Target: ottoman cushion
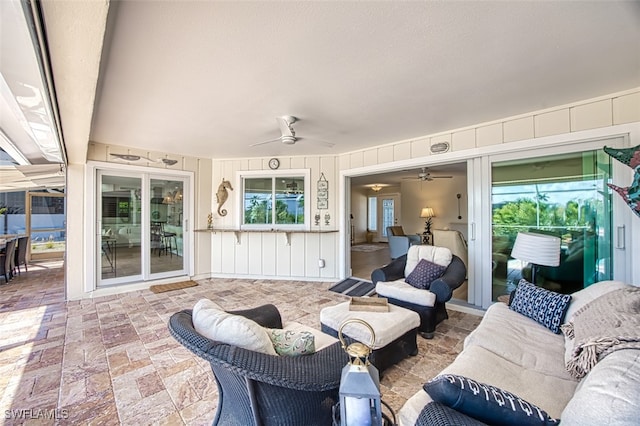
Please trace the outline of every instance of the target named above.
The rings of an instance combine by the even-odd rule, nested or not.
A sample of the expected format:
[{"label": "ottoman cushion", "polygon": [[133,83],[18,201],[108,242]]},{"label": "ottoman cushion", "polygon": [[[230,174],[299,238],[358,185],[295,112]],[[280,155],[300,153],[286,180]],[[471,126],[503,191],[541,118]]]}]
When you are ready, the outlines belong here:
[{"label": "ottoman cushion", "polygon": [[[345,302],[334,306],[323,308],[320,313],[320,320],[322,324],[338,331],[343,323],[349,319],[360,319],[368,323],[373,329],[375,333],[375,341],[371,348],[374,350],[383,348],[404,334],[420,326],[420,319],[417,313],[407,309],[389,304],[390,311],[388,312],[349,311],[349,302]],[[343,334],[363,343],[368,345],[371,340],[370,332],[364,325],[354,323],[346,325],[343,330]]]}]

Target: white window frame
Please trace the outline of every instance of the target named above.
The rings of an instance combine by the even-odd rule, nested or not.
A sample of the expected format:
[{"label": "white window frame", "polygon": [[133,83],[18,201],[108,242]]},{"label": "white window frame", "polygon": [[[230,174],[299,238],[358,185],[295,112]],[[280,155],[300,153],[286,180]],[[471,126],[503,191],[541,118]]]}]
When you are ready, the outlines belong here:
[{"label": "white window frame", "polygon": [[[239,229],[246,230],[302,230],[309,231],[311,228],[311,210],[310,206],[311,202],[311,176],[310,169],[283,169],[285,170],[264,171],[266,170],[254,171],[241,171],[237,172],[236,180],[239,184],[240,191],[238,191],[236,204],[238,207],[237,211],[239,212],[235,219]],[[273,223],[267,224],[243,224],[244,212],[244,202],[245,178],[269,178],[276,179],[282,177],[302,177],[304,180],[304,216],[305,220],[303,224],[277,224]],[[272,190],[272,196],[276,196],[275,195],[275,186]]]}]

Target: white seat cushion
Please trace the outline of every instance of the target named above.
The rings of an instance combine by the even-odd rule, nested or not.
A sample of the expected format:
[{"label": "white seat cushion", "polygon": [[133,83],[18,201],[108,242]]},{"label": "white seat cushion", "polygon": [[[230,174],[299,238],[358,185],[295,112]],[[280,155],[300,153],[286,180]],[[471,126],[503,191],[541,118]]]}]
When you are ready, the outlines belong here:
[{"label": "white seat cushion", "polygon": [[[320,313],[320,320],[322,324],[338,331],[345,321],[356,318],[364,321],[372,327],[375,333],[375,340],[371,348],[375,350],[386,346],[409,331],[419,327],[420,323],[420,319],[418,314],[410,310],[390,304],[388,312],[349,311],[349,302],[345,302],[334,306],[323,308]],[[343,330],[343,334],[365,344],[369,345],[371,338],[370,332],[367,328],[360,324],[347,324]]]},{"label": "white seat cushion", "polygon": [[215,303],[207,299],[202,299],[196,303],[193,309],[192,320],[195,330],[204,336],[212,340],[246,349],[271,355],[277,355],[267,331],[256,322],[239,315],[234,315],[221,310]]},{"label": "white seat cushion", "polygon": [[380,296],[399,300],[415,304],[422,306],[433,307],[436,301],[436,295],[428,290],[423,289],[419,289],[408,284],[403,280],[395,280],[397,281],[383,282],[378,282],[376,285],[376,293]]},{"label": "white seat cushion", "polygon": [[417,265],[421,259],[425,259],[436,264],[447,267],[451,263],[452,257],[452,253],[448,248],[425,245],[416,245],[410,247],[407,254],[407,259],[404,276],[407,277]]}]

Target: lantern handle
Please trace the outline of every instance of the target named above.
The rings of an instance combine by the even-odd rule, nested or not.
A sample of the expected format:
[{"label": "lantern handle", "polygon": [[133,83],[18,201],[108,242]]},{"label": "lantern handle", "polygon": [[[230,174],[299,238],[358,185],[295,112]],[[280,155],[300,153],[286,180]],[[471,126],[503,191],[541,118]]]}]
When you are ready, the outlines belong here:
[{"label": "lantern handle", "polygon": [[338,331],[338,337],[342,345],[342,348],[346,350],[347,346],[345,340],[344,340],[342,331],[345,326],[350,323],[358,323],[365,326],[370,332],[371,336],[371,340],[369,346],[368,344],[369,349],[372,349],[375,342],[375,332],[370,324],[361,319],[357,318],[353,318],[343,322]]}]

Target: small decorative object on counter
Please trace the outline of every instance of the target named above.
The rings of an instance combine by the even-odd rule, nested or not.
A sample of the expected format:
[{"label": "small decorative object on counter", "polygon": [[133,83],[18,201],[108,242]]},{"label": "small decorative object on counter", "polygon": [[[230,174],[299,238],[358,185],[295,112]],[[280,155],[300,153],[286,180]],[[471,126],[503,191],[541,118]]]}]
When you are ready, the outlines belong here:
[{"label": "small decorative object on counter", "polygon": [[320,225],[320,221],[321,217],[319,213],[316,213],[314,217],[316,227]]},{"label": "small decorative object on counter", "polygon": [[207,229],[212,229],[213,227],[213,214],[211,213],[209,213],[207,219]]},{"label": "small decorative object on counter", "polygon": [[324,215],[325,225],[330,225],[330,217],[329,213],[327,213]]}]

